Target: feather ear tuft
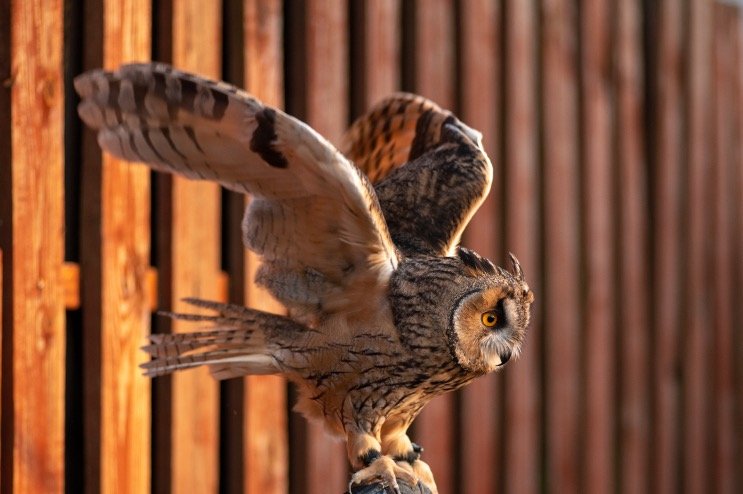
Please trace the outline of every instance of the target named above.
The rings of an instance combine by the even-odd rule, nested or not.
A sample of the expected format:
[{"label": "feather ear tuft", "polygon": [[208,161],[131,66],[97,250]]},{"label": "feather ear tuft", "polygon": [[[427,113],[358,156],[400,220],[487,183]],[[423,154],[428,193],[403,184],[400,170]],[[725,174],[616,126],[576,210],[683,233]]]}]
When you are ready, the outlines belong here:
[{"label": "feather ear tuft", "polygon": [[524,274],[520,264],[518,260],[514,254],[509,252],[509,256],[512,266],[513,274],[518,280],[523,281],[525,280]]}]

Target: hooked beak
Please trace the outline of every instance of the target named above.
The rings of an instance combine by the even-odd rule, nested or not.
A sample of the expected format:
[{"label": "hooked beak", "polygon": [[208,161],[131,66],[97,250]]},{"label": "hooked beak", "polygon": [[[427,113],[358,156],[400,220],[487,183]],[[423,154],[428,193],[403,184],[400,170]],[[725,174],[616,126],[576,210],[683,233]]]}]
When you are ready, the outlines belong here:
[{"label": "hooked beak", "polygon": [[505,350],[503,353],[499,353],[499,357],[501,362],[498,365],[498,367],[505,365],[510,359],[513,353],[509,350]]}]

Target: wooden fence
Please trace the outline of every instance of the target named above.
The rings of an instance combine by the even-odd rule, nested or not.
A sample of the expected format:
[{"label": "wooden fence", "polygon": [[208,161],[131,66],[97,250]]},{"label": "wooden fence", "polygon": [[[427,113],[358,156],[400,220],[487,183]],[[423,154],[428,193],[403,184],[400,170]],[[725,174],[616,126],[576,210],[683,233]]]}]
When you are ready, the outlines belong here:
[{"label": "wooden fence", "polygon": [[414,425],[413,438],[423,444],[442,493],[644,493],[743,492],[743,43],[739,8],[704,0],[349,0],[222,0],[0,0],[0,233],[2,333],[1,492],[341,493],[348,479],[344,449],[289,411],[293,397],[281,379],[260,376],[218,384],[200,370],[149,381],[136,368],[145,357],[138,349],[150,331],[181,331],[152,315],[153,308],[176,308],[186,294],[279,309],[250,282],[256,260],[240,247],[239,222],[245,199],[209,185],[150,174],[144,166],[124,164],[102,153],[76,117],[71,79],[85,69],[150,58],[242,85],[266,101],[284,107],[336,142],[351,118],[385,94],[402,88],[429,96],[481,131],[497,172],[491,196],[468,230],[465,243],[500,262],[508,250],[517,253],[538,298],[524,356],[510,366],[428,406]]}]

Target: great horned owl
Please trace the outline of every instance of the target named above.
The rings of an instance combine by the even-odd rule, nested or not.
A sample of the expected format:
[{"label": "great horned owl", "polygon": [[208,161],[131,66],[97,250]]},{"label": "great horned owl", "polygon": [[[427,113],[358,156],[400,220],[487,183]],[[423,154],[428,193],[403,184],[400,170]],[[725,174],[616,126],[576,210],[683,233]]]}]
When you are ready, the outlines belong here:
[{"label": "great horned owl", "polygon": [[491,187],[492,166],[481,144],[481,135],[424,97],[407,94],[392,95],[354,123],[344,139],[343,154],[306,124],[225,83],[211,81],[159,64],[133,64],[112,72],[95,70],[77,77],[74,86],[82,98],[78,112],[87,125],[97,130],[99,144],[113,155],[190,178],[216,181],[228,189],[253,195],[243,221],[244,244],[263,258],[257,280],[288,308],[288,318],[238,306],[193,299],[188,302],[215,315],[169,314],[173,317],[212,324],[211,329],[185,334],[153,334],[144,349],[153,358],[142,366],[149,377],[207,364],[217,380],[250,374],[282,374],[299,387],[297,409],[308,418],[321,421],[327,430],[346,439],[348,456],[355,471],[351,483],[380,480],[397,489],[397,478],[423,482],[435,493],[434,477],[405,432],[424,405],[435,396],[459,388],[478,376],[496,370],[519,353],[526,332],[533,295],[514,256],[509,271],[458,245],[463,230]]}]

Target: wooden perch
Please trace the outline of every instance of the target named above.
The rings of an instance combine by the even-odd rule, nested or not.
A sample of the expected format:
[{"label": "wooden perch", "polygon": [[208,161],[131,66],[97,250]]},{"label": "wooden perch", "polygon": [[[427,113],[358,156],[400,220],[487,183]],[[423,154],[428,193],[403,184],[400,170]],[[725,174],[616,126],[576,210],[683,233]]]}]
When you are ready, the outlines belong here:
[{"label": "wooden perch", "polygon": [[[350,494],[391,494],[394,492],[391,488],[380,483],[373,483],[375,484],[358,485],[354,485]],[[414,486],[401,480],[398,480],[401,494],[431,494],[431,491],[426,487],[421,484]]]}]

